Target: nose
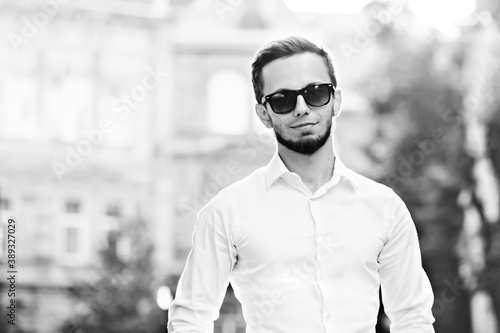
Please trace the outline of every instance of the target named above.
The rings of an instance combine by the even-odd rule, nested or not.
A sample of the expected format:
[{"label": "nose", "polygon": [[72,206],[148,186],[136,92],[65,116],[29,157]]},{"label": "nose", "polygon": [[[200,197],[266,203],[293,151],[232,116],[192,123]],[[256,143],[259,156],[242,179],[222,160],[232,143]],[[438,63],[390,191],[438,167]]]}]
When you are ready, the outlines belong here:
[{"label": "nose", "polygon": [[293,112],[294,116],[296,116],[297,117],[306,115],[310,113],[310,111],[309,107],[305,101],[302,95],[298,95],[300,96],[297,96],[297,100],[295,108]]}]

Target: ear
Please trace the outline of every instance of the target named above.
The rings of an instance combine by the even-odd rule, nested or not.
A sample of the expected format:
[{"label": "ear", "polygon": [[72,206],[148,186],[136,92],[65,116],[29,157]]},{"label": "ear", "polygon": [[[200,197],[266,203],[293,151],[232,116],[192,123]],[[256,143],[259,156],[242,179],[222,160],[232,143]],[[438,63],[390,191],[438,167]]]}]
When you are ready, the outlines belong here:
[{"label": "ear", "polygon": [[339,88],[337,88],[334,93],[333,104],[333,115],[334,117],[338,117],[340,115],[342,108],[342,90]]},{"label": "ear", "polygon": [[269,113],[264,105],[260,104],[256,104],[255,106],[255,110],[257,115],[262,123],[268,128],[272,128],[272,121],[270,117]]}]

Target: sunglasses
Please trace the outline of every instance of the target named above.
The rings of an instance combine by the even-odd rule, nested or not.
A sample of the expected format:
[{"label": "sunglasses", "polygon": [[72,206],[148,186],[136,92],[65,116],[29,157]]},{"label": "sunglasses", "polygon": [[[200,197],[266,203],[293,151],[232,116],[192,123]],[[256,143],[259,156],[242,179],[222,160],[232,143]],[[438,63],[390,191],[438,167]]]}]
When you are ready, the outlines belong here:
[{"label": "sunglasses", "polygon": [[283,114],[291,112],[296,106],[298,96],[301,95],[308,106],[319,107],[329,104],[331,96],[335,91],[333,84],[329,83],[324,83],[320,84],[315,84],[309,85],[299,90],[281,90],[263,97],[263,104],[268,101],[274,113],[279,114]]}]

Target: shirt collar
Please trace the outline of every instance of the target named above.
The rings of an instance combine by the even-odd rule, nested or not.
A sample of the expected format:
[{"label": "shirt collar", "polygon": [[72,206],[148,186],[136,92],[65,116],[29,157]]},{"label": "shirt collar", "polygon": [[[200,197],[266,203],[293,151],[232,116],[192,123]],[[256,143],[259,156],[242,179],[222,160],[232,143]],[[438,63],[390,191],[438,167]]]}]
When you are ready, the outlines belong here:
[{"label": "shirt collar", "polygon": [[[276,150],[271,160],[267,166],[265,175],[266,187],[268,191],[273,184],[280,178],[285,174],[293,174],[287,168],[281,159],[279,155],[277,150]],[[350,182],[355,190],[358,190],[359,187],[358,180],[355,173],[344,165],[337,154],[334,151],[335,161],[334,172],[332,178],[336,177],[340,177],[340,179],[345,179]]]}]

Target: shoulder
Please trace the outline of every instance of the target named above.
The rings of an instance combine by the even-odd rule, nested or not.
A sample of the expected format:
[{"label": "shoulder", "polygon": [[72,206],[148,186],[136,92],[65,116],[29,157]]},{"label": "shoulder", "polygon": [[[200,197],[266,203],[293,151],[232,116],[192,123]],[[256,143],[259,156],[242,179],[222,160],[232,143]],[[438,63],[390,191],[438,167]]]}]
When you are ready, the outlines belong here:
[{"label": "shoulder", "polygon": [[265,189],[265,185],[266,167],[262,167],[257,169],[249,175],[238,181],[228,186],[219,192],[219,195],[228,199],[238,199],[249,196]]},{"label": "shoulder", "polygon": [[368,206],[373,207],[373,211],[380,212],[383,221],[385,238],[387,240],[398,232],[405,230],[413,230],[415,227],[410,213],[406,205],[402,199],[393,189],[386,185],[373,180],[352,171],[352,175],[358,187],[359,199]]},{"label": "shoulder", "polygon": [[208,212],[216,211],[223,212],[221,211],[229,212],[234,211],[236,203],[245,199],[249,199],[265,189],[265,167],[261,167],[242,179],[230,185],[223,189],[214,197],[200,210],[199,214],[204,214]]},{"label": "shoulder", "polygon": [[348,168],[347,174],[348,178],[354,183],[358,190],[362,193],[372,194],[377,195],[386,199],[392,199],[399,198],[397,194],[395,193],[393,189],[386,185],[374,180],[360,174]]}]

